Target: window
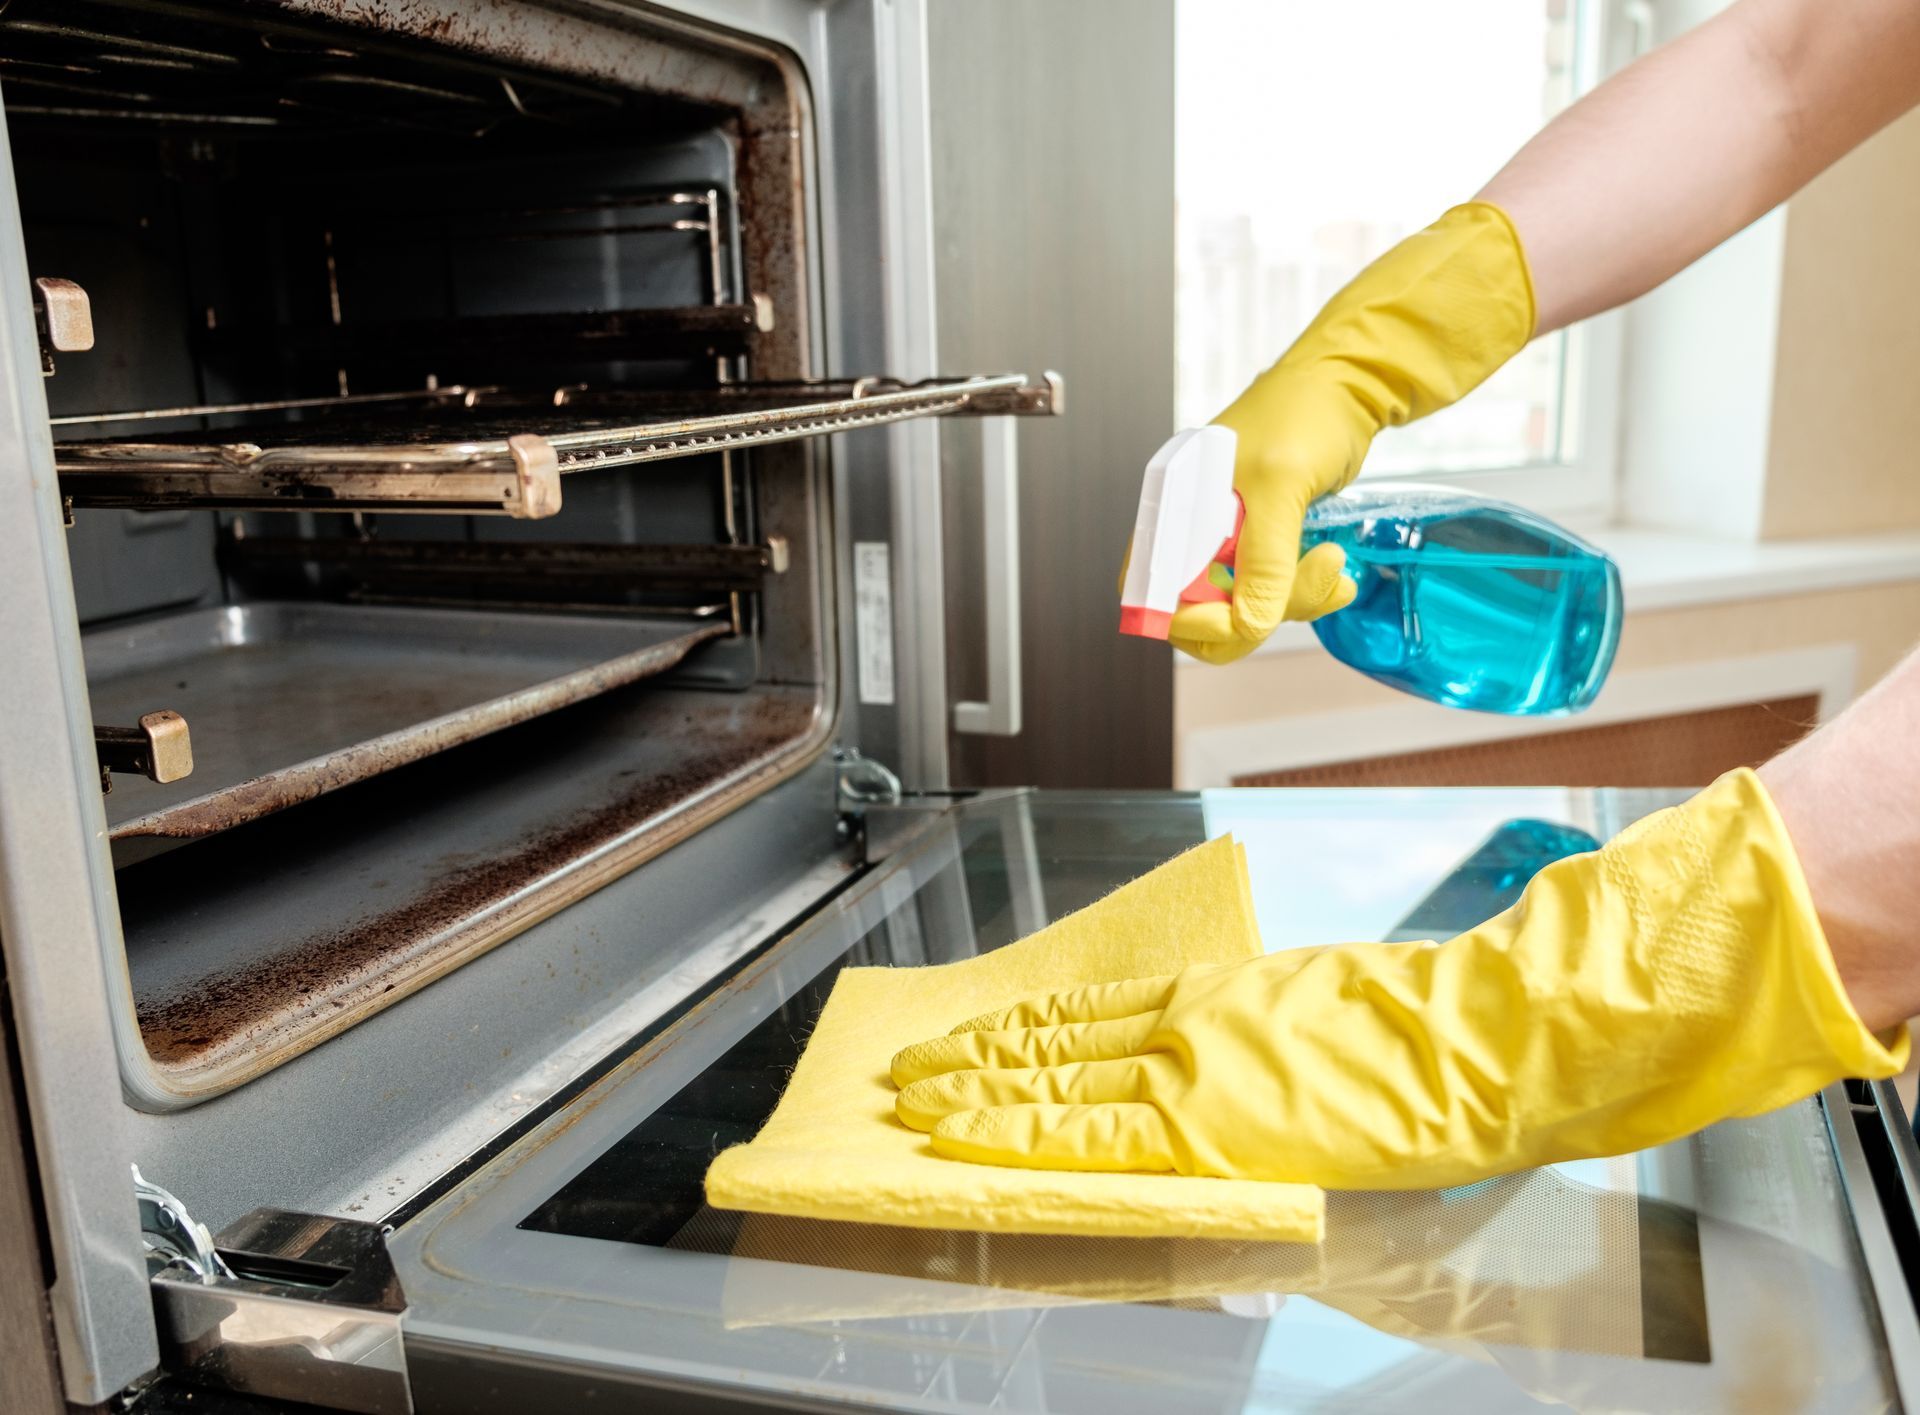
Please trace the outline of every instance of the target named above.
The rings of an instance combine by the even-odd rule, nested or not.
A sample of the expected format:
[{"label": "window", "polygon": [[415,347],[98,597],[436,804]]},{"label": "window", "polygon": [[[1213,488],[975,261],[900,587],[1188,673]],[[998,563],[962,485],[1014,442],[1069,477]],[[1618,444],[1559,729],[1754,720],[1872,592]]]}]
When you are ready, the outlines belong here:
[{"label": "window", "polygon": [[[1480,0],[1472,7],[1415,0],[1177,0],[1177,408],[1181,427],[1206,422],[1282,352],[1329,296],[1379,253],[1478,190],[1509,155],[1592,81],[1599,45],[1596,0]],[[1461,404],[1377,439],[1365,476],[1444,475],[1560,513],[1603,515],[1611,501],[1611,407],[1618,380],[1617,331],[1598,321],[1570,333],[1537,340]]]}]

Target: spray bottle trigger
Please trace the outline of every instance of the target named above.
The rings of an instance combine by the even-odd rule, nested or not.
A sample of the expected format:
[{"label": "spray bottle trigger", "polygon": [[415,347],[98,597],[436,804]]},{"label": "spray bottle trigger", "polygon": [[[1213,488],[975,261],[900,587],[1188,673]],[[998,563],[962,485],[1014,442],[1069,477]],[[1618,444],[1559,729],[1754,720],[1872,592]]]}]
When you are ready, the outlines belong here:
[{"label": "spray bottle trigger", "polygon": [[1244,501],[1236,491],[1233,529],[1215,553],[1210,564],[1181,592],[1180,603],[1217,603],[1230,601],[1237,547],[1245,517]]}]

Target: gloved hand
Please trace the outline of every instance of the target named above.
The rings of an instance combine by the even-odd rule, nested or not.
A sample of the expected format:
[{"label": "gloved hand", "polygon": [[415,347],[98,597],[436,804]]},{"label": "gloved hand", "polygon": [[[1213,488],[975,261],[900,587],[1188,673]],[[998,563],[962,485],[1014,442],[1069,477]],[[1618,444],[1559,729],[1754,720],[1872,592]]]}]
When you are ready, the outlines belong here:
[{"label": "gloved hand", "polygon": [[1239,434],[1234,486],[1245,506],[1231,602],[1186,606],[1175,615],[1168,638],[1177,648],[1210,662],[1225,663],[1252,651],[1284,618],[1311,619],[1344,605],[1354,594],[1336,555],[1299,557],[1302,522],[1308,503],[1353,481],[1376,433],[1447,407],[1476,387],[1524,346],[1534,332],[1535,306],[1524,253],[1506,213],[1482,201],[1456,207],[1382,256],[1333,297],[1285,354],[1214,420]]},{"label": "gloved hand", "polygon": [[[1345,551],[1338,543],[1324,541],[1301,556],[1293,571],[1288,600],[1281,618],[1288,621],[1307,622],[1346,607],[1357,595],[1357,584],[1344,574]],[[1212,662],[1225,662],[1237,656],[1208,658],[1217,646],[1212,643],[1170,638],[1171,646]],[[1181,622],[1179,616],[1204,609],[1214,611],[1219,624],[1226,625],[1226,604],[1186,605],[1176,612],[1175,624]],[[1116,583],[1116,593],[1124,596],[1133,547],[1130,537]]]},{"label": "gloved hand", "polygon": [[1906,1064],[1907,1032],[1878,1040],[1858,1021],[1835,968],[1785,828],[1758,778],[1743,768],[1688,801],[1636,824],[1603,848],[1546,866],[1511,910],[1445,943],[1349,944],[1056,994],[985,1016],[893,1058],[898,1116],[951,1158],[1042,1168],[1151,1171],[1291,1181],[1348,1189],[1444,1187],[1544,1163],[1628,1152],[1673,1140],[1728,1116],[1757,1114],[1805,1096],[1842,1076],[1891,1077]]}]

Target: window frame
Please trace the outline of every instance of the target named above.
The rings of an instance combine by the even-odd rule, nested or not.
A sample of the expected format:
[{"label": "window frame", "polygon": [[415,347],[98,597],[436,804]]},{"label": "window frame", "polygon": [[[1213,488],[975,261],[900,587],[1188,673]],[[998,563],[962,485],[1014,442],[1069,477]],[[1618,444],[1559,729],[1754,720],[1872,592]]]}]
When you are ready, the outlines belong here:
[{"label": "window frame", "polygon": [[[1595,529],[1616,522],[1622,494],[1620,455],[1625,378],[1624,313],[1615,310],[1546,337],[1563,340],[1558,440],[1562,454],[1550,459],[1482,469],[1399,470],[1374,474],[1382,481],[1442,483],[1526,506],[1575,530]],[[1568,0],[1572,11],[1572,97],[1574,101],[1650,46],[1649,0]]]},{"label": "window frame", "polygon": [[1563,422],[1559,441],[1571,451],[1557,458],[1504,467],[1470,470],[1446,469],[1392,473],[1381,480],[1438,482],[1525,506],[1576,530],[1597,528],[1615,522],[1620,489],[1619,434],[1624,388],[1623,315],[1616,310],[1551,336],[1565,340],[1560,411]]},{"label": "window frame", "polygon": [[[1621,498],[1620,433],[1625,392],[1625,314],[1615,309],[1545,337],[1562,339],[1559,445],[1561,456],[1506,467],[1395,472],[1380,479],[1444,483],[1525,506],[1576,530],[1600,528],[1616,522]],[[1649,48],[1650,29],[1647,0],[1569,0],[1573,13],[1572,102]]]}]

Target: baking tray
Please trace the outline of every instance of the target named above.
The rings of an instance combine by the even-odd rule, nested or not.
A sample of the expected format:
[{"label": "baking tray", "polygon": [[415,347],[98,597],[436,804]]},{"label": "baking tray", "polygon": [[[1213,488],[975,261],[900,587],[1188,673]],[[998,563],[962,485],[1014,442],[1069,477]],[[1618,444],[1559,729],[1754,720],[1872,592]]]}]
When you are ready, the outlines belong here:
[{"label": "baking tray", "polygon": [[[179,1097],[197,1100],[239,1084],[389,1005],[623,873],[750,797],[818,747],[823,727],[819,688],[759,684],[737,693],[663,683],[614,690],[570,710],[566,721],[528,722],[316,801],[296,816],[285,814],[120,871],[118,895],[137,1021],[152,1063]],[[575,960],[576,977],[553,983],[586,994],[601,984]],[[809,816],[780,829],[818,830]]]},{"label": "baking tray", "polygon": [[699,644],[730,632],[728,618],[602,617],[292,602],[259,602],[198,610],[88,634],[83,638],[94,721],[130,724],[147,712],[170,708],[187,718],[195,769],[182,781],[164,784],[118,775],[104,802],[117,865],[129,863],[183,841],[213,834],[674,666]]}]

